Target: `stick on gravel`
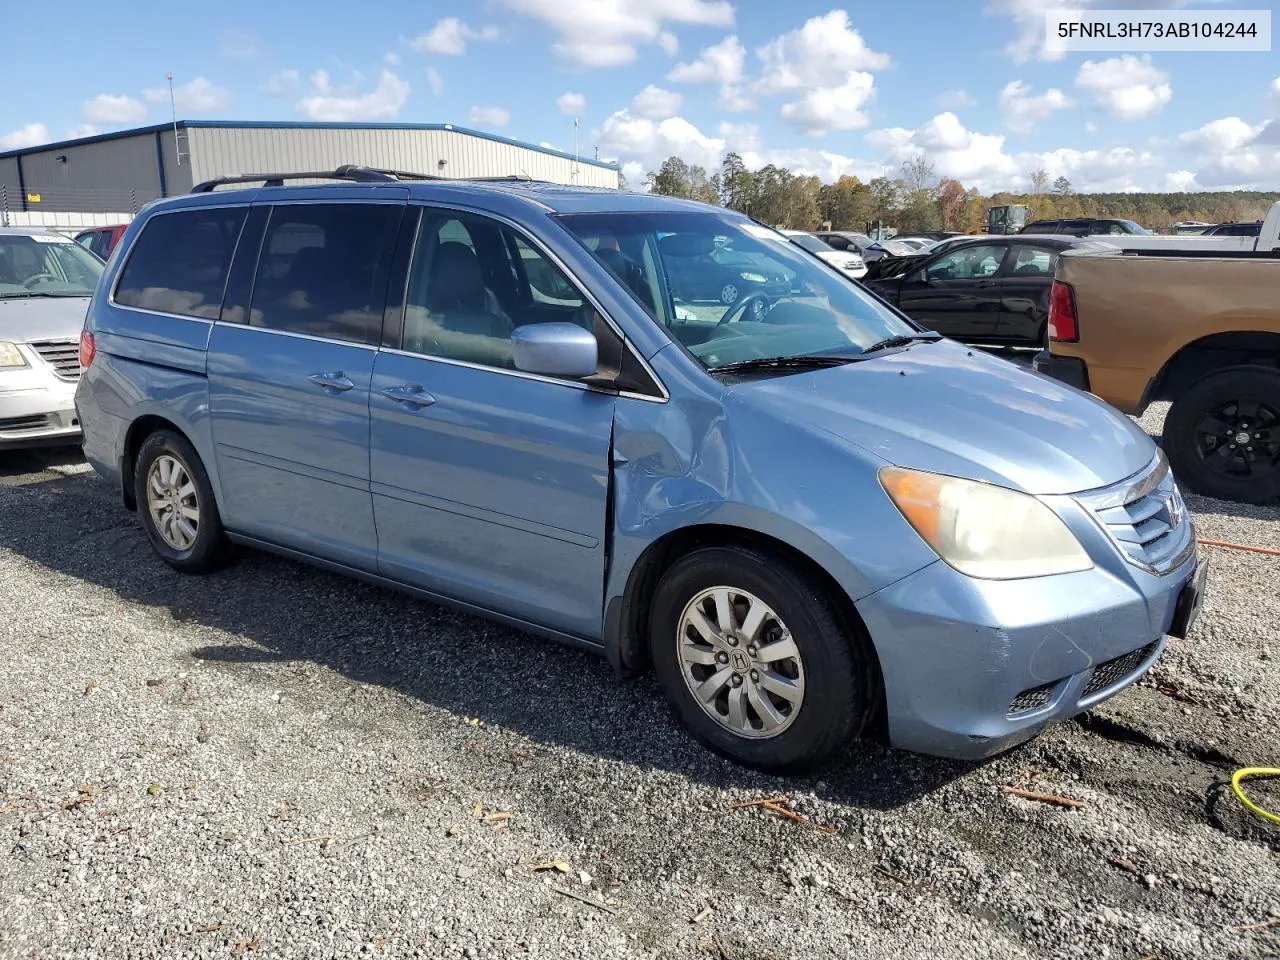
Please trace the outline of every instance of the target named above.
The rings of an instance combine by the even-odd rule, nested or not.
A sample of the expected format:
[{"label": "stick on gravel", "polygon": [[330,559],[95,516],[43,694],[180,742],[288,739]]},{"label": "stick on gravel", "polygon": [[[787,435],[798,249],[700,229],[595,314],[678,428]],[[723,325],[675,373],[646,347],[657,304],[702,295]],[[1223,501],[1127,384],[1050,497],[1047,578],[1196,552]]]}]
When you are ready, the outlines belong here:
[{"label": "stick on gravel", "polygon": [[1001,791],[1006,794],[1030,800],[1071,809],[1080,809],[1086,806],[1085,802],[1066,797],[1057,795],[1041,793],[1007,785],[1001,787]]}]

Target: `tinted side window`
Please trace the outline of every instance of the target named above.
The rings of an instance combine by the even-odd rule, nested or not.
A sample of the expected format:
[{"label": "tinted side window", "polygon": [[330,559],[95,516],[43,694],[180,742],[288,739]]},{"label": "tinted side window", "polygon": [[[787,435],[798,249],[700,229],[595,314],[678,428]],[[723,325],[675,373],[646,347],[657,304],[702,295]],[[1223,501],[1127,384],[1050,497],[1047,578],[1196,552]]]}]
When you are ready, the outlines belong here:
[{"label": "tinted side window", "polygon": [[379,342],[390,260],[403,207],[389,204],[336,203],[332,204],[281,204],[272,209],[261,251],[252,297],[249,325],[367,344]]},{"label": "tinted side window", "polygon": [[1006,267],[1006,275],[1018,277],[1051,277],[1053,273],[1054,251],[1045,248],[1018,245],[1014,249],[1014,253]]},{"label": "tinted side window", "polygon": [[129,254],[116,289],[115,300],[119,305],[213,320],[218,316],[231,259],[245,215],[245,208],[220,208],[216,209],[180,211],[155,215],[147,222]]},{"label": "tinted side window", "polygon": [[964,280],[988,278],[995,275],[999,269],[1007,251],[1006,247],[993,245],[975,245],[961,248],[945,255],[927,268],[928,278],[932,280]]},{"label": "tinted side window", "polygon": [[409,272],[402,348],[415,353],[509,369],[514,369],[511,333],[518,326],[552,321],[574,322],[590,330],[595,313],[561,269],[508,227],[480,217],[428,211],[424,211]]}]

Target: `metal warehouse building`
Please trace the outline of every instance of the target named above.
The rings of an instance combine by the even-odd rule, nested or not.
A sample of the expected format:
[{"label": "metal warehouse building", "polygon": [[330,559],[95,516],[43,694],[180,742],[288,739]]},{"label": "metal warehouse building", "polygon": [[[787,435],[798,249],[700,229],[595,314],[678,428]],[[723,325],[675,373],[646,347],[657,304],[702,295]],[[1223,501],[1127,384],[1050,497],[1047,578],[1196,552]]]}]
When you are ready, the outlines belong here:
[{"label": "metal warehouse building", "polygon": [[617,189],[620,175],[616,165],[576,158],[570,154],[446,124],[179,121],[0,153],[0,221],[21,222],[23,214],[39,214],[46,223],[52,214],[130,214],[152,199],[186,192],[203,180],[244,173],[279,173],[333,169],[346,163],[459,178],[513,175],[549,181]]}]

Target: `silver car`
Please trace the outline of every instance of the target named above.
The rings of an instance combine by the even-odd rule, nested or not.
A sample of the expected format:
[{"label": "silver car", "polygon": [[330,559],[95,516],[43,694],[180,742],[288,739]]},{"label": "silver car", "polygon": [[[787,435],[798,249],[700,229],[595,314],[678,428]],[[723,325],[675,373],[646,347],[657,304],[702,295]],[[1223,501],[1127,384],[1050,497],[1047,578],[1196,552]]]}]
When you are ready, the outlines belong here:
[{"label": "silver car", "polygon": [[81,429],[74,406],[75,387],[80,377],[79,338],[90,297],[105,264],[69,238],[51,231],[25,228],[0,228],[0,449],[80,442]]}]

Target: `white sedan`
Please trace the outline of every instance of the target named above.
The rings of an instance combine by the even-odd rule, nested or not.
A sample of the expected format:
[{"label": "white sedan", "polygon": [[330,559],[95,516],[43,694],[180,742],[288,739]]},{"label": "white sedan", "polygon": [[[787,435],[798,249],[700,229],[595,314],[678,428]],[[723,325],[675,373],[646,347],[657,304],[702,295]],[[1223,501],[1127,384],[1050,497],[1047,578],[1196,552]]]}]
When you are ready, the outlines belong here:
[{"label": "white sedan", "polygon": [[861,256],[854,250],[844,251],[836,250],[818,237],[806,232],[793,230],[780,231],[792,242],[817,256],[850,278],[860,279],[867,274],[867,268]]}]

